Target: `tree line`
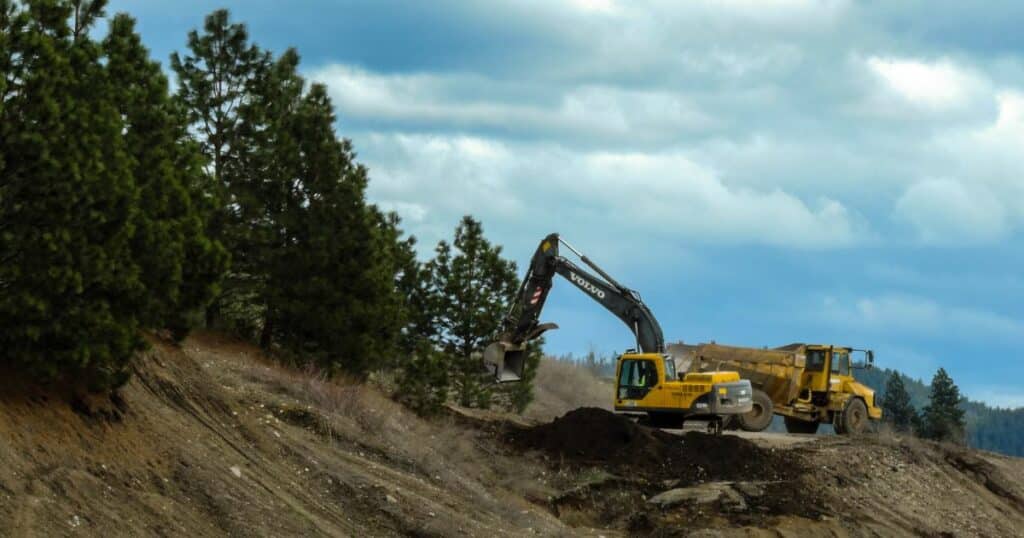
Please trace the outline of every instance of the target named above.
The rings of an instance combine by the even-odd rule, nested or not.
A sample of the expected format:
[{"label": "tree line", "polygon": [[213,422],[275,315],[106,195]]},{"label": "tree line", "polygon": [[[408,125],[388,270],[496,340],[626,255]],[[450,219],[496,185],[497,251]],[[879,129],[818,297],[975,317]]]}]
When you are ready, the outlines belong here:
[{"label": "tree line", "polygon": [[930,384],[909,377],[895,370],[885,369],[858,374],[858,379],[880,392],[885,421],[896,430],[911,433],[926,438],[944,440],[966,444],[971,447],[994,451],[1016,456],[1024,456],[1024,408],[1006,408],[994,407],[963,397],[955,383],[943,368],[937,371]]},{"label": "tree line", "polygon": [[145,346],[144,330],[159,331],[180,342],[196,326],[232,331],[274,351],[283,360],[361,379],[378,370],[396,370],[407,403],[426,413],[453,396],[464,405],[487,406],[498,400],[519,410],[531,399],[530,382],[499,393],[481,379],[477,355],[497,330],[518,286],[515,265],[484,237],[482,224],[468,215],[457,226],[452,243],[439,242],[430,261],[419,261],[415,238],[404,234],[398,214],[381,210],[366,199],[369,171],[357,161],[352,142],[337,135],[334,109],[326,87],[299,75],[300,55],[293,48],[276,55],[252,42],[245,27],[220,9],[206,17],[202,28],[188,32],[186,49],[169,58],[178,85],[172,91],[160,64],[151,58],[129,14],[113,15],[105,36],[96,37],[98,24],[105,19],[106,0],[0,0],[0,323],[4,365],[42,381],[73,380],[93,390],[110,390],[127,382],[134,354]]},{"label": "tree line", "polygon": [[944,368],[940,368],[934,376],[929,391],[928,402],[919,413],[913,405],[902,376],[895,371],[890,374],[881,393],[881,405],[883,412],[883,419],[897,431],[913,433],[923,438],[961,443],[966,442],[964,412],[961,407],[962,399],[958,388]]}]

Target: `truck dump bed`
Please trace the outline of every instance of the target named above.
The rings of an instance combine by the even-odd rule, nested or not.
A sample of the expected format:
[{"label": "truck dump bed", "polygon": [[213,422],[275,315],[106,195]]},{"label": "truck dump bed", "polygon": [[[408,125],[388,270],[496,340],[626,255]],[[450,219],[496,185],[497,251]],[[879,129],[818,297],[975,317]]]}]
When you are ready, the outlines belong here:
[{"label": "truck dump bed", "polygon": [[792,402],[797,398],[802,376],[805,372],[806,362],[806,344],[792,344],[779,348],[767,349],[744,348],[714,344],[691,345],[676,344],[668,346],[669,353],[676,359],[677,372],[697,372],[709,370],[724,370],[737,371],[741,378],[749,380],[753,385],[763,391],[775,402]]}]

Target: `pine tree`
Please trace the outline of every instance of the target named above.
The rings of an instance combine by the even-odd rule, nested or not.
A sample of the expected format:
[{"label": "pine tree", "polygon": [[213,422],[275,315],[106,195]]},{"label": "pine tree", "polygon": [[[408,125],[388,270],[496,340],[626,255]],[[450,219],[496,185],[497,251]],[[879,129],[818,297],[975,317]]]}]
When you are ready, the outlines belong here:
[{"label": "pine tree", "polygon": [[208,216],[192,205],[200,193],[189,192],[203,182],[196,146],[183,138],[186,127],[182,116],[169,98],[167,81],[158,64],[150,60],[148,52],[134,28],[134,19],[122,13],[111,21],[110,32],[103,44],[112,91],[109,96],[117,105],[125,125],[124,136],[128,153],[132,160],[132,173],[140,193],[139,210],[135,214],[132,253],[140,268],[145,291],[139,298],[138,315],[146,326],[158,328],[171,327],[178,338],[183,337],[190,325],[190,314],[205,306],[212,296],[227,258],[219,244],[205,237],[205,221]]},{"label": "pine tree", "polygon": [[418,349],[423,341],[431,341],[438,335],[434,317],[434,295],[430,287],[430,274],[427,265],[418,260],[416,250],[416,238],[412,236],[403,239],[403,233],[400,227],[401,220],[397,214],[389,213],[379,225],[383,236],[383,244],[390,246],[390,256],[395,273],[395,288],[400,304],[397,350],[400,356],[410,356]]},{"label": "pine tree", "polygon": [[259,149],[243,144],[241,138],[244,122],[243,116],[255,92],[255,87],[264,81],[271,63],[270,54],[250,42],[245,25],[230,22],[228,10],[217,10],[206,17],[202,34],[194,30],[188,34],[188,55],[171,54],[171,64],[179,83],[176,98],[186,112],[189,124],[198,133],[199,147],[206,159],[209,182],[200,187],[207,199],[215,200],[216,210],[209,221],[207,235],[222,244],[231,254],[231,270],[221,293],[207,311],[207,324],[212,325],[225,309],[232,309],[232,324],[253,325],[263,317],[262,304],[252,296],[259,292],[265,283],[260,277],[260,258],[252,233],[257,227],[251,219],[263,217],[243,210],[253,206],[249,201],[238,199],[249,179],[260,174],[252,169],[251,153]]},{"label": "pine tree", "polygon": [[961,396],[958,388],[945,370],[941,367],[933,378],[931,386],[930,401],[929,405],[924,408],[922,415],[922,436],[926,438],[960,443],[964,441],[964,411],[961,407]]},{"label": "pine tree", "polygon": [[887,382],[881,404],[884,420],[891,425],[897,431],[905,432],[910,431],[917,413],[911,404],[909,395],[899,373],[893,372]]},{"label": "pine tree", "polygon": [[4,166],[0,182],[0,283],[0,345],[4,350],[4,360],[42,378],[71,378],[96,390],[120,385],[126,380],[131,356],[140,346],[134,303],[144,291],[131,250],[138,193],[131,174],[131,160],[124,148],[121,116],[109,97],[113,89],[102,64],[100,47],[88,38],[88,30],[102,14],[106,2],[39,0],[24,6],[7,2],[0,6],[3,41],[3,116],[0,120],[0,147],[4,148]]},{"label": "pine tree", "polygon": [[291,191],[286,194],[279,227],[286,234],[287,244],[270,261],[272,295],[269,300],[271,317],[280,341],[289,347],[313,354],[322,367],[331,372],[341,370],[360,377],[380,364],[380,357],[390,354],[398,331],[398,301],[394,281],[395,269],[387,247],[392,238],[380,226],[385,217],[366,202],[367,171],[355,162],[350,140],[338,140],[333,129],[335,120],[331,103],[324,86],[315,83],[302,99],[290,124],[297,151]]},{"label": "pine tree", "polygon": [[[18,10],[12,0],[0,0],[0,118],[5,119],[0,124],[0,140],[7,140],[10,135],[9,131],[13,126],[6,121],[5,110],[7,102],[13,98],[13,91],[8,89],[14,86],[24,68],[23,58],[14,54],[17,40],[26,34],[27,14]],[[0,182],[0,219],[8,213],[9,196],[5,197],[7,184]],[[7,179],[3,176],[5,165],[5,151],[6,145],[0,145],[0,178]],[[4,226],[4,222],[0,221],[0,227]],[[1,288],[4,282],[0,282]]]},{"label": "pine tree", "polygon": [[438,350],[427,340],[419,340],[417,349],[405,356],[398,374],[398,386],[397,399],[411,409],[422,415],[432,415],[440,411],[448,399],[450,386],[449,370],[451,362],[443,352]]},{"label": "pine tree", "polygon": [[378,211],[376,215],[376,235],[382,257],[380,261],[393,276],[393,302],[391,306],[394,338],[393,347],[393,359],[385,364],[385,368],[393,368],[399,365],[403,357],[409,356],[418,350],[423,341],[429,341],[436,332],[432,318],[431,303],[433,299],[430,288],[429,275],[425,265],[417,259],[416,247],[417,239],[413,236],[404,237],[400,216],[396,212],[382,213]]},{"label": "pine tree", "polygon": [[518,288],[515,263],[501,258],[501,246],[492,246],[484,236],[481,224],[470,216],[465,216],[457,227],[453,245],[441,240],[436,249],[436,256],[429,264],[433,289],[436,294],[435,317],[439,330],[437,339],[439,346],[450,356],[455,396],[461,405],[487,407],[491,404],[492,387],[483,380],[479,354],[497,335],[503,318]]},{"label": "pine tree", "polygon": [[351,143],[335,134],[333,106],[323,85],[313,84],[306,91],[306,82],[298,73],[299,55],[290,49],[276,59],[249,43],[244,26],[230,23],[225,10],[209,15],[202,36],[194,31],[189,38],[190,56],[171,60],[182,82],[179,99],[190,110],[194,128],[198,129],[224,204],[220,226],[214,226],[232,255],[232,271],[218,306],[236,328],[251,328],[263,347],[280,346],[299,361],[314,362],[330,374],[342,370],[360,377],[391,359],[401,324],[402,303],[396,290],[401,234],[387,217],[366,201],[367,171],[356,162]]}]

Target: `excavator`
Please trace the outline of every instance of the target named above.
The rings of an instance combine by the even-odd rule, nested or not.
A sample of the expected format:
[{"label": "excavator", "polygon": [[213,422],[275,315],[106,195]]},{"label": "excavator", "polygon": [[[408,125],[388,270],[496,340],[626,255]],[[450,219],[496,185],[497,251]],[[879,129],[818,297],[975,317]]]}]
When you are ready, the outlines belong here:
[{"label": "excavator", "polygon": [[[677,376],[674,359],[667,354],[661,326],[637,292],[622,285],[586,256],[574,248],[555,232],[542,239],[532,259],[515,301],[504,319],[500,337],[484,350],[484,362],[487,373],[500,383],[521,381],[529,344],[557,326],[553,323],[540,323],[539,319],[556,275],[560,275],[627,325],[635,336],[636,346],[617,358],[616,365],[614,408],[616,413],[647,419],[653,426],[681,428],[685,420],[707,420],[709,432],[721,433],[724,418],[751,412],[753,387],[733,371],[704,371]],[[597,275],[592,274],[560,254],[560,246],[566,247]]]}]

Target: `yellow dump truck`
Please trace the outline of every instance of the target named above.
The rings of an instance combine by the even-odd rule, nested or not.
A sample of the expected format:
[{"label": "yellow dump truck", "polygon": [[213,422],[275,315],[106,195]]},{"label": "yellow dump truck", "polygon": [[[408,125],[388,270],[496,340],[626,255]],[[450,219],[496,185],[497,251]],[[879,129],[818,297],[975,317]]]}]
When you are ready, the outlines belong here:
[{"label": "yellow dump truck", "polygon": [[[854,369],[872,367],[874,359],[873,351],[838,346],[797,343],[773,349],[748,348],[713,344],[692,345],[668,345],[668,352],[674,356],[680,372],[696,372],[725,369],[738,372],[741,377],[750,381],[754,390],[752,411],[737,416],[733,424],[746,431],[761,431],[770,425],[774,413],[783,416],[787,431],[794,433],[816,433],[821,423],[831,423],[839,434],[856,434],[867,430],[871,420],[881,419],[882,414],[875,391],[857,382],[854,376]],[[852,356],[859,351],[864,354],[863,362],[854,362]]]}]

